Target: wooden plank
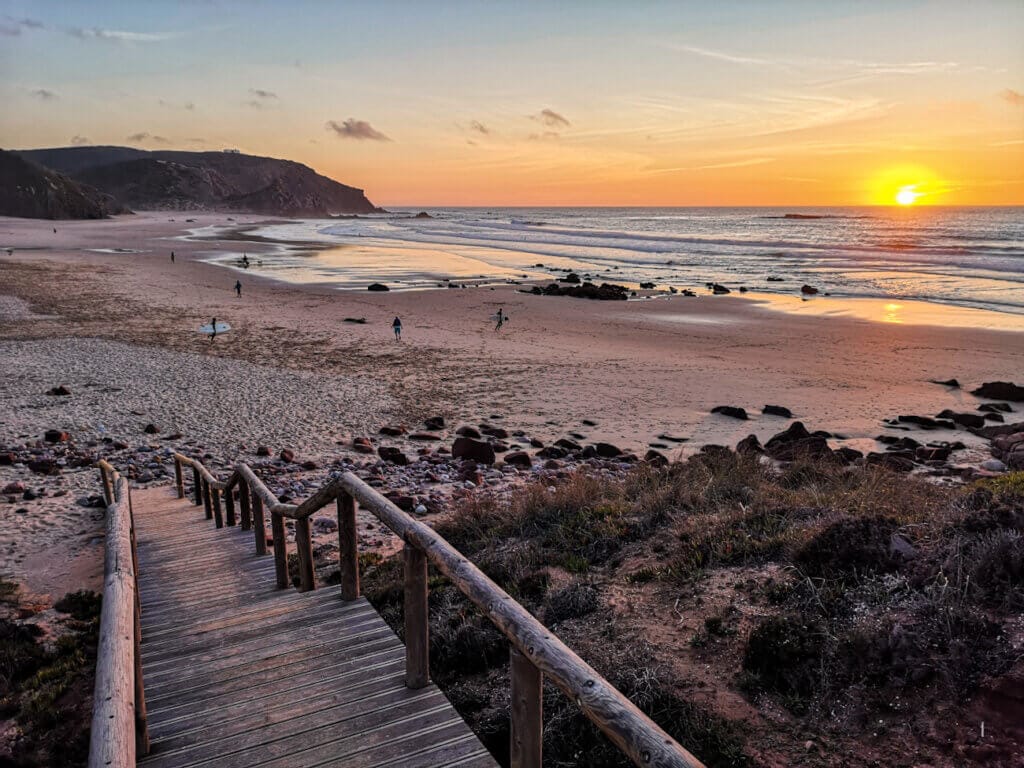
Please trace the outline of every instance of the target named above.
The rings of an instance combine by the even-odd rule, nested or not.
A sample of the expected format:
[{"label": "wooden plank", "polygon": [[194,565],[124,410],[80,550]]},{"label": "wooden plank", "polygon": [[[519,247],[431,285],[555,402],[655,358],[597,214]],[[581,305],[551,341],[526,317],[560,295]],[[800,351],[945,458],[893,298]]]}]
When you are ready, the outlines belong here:
[{"label": "wooden plank", "polygon": [[339,545],[339,570],[341,578],[340,582],[342,599],[347,600],[356,600],[360,594],[360,578],[358,558],[358,532],[356,520],[355,499],[348,493],[338,494],[337,503],[337,514]]},{"label": "wooden plank", "polygon": [[404,569],[404,615],[407,671],[406,676],[406,685],[411,688],[421,688],[429,684],[429,625],[428,592],[428,567],[425,555],[416,547],[406,544],[403,549]]},{"label": "wooden plank", "polygon": [[543,674],[529,660],[515,649],[510,650],[510,762],[511,768],[542,768],[543,728],[542,708],[543,700]]}]

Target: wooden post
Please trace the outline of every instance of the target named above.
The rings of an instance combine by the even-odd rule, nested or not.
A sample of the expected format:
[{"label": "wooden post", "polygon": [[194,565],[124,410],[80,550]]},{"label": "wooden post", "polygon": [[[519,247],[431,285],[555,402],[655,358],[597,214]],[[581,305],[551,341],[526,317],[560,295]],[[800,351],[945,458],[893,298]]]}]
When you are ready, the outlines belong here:
[{"label": "wooden post", "polygon": [[250,530],[252,526],[251,523],[251,505],[249,487],[246,481],[239,478],[238,485],[239,501],[241,512],[241,526],[242,530]]},{"label": "wooden post", "polygon": [[115,499],[112,480],[109,474],[105,468],[101,466],[100,470],[103,487],[103,490],[106,506],[109,506],[114,503]]},{"label": "wooden post", "polygon": [[405,642],[406,648],[406,686],[411,689],[423,688],[429,684],[429,626],[428,603],[428,565],[425,553],[407,542],[403,549],[405,581],[404,588]]},{"label": "wooden post", "polygon": [[223,527],[224,523],[221,501],[221,491],[208,482],[207,486],[211,494],[213,510],[215,522],[215,526],[219,529]]},{"label": "wooden post", "polygon": [[342,491],[337,497],[337,516],[339,540],[339,564],[341,580],[341,598],[347,601],[359,599],[360,591],[360,577],[358,559],[358,551],[357,530],[355,508],[355,500],[349,493]]},{"label": "wooden post", "polygon": [[[148,716],[145,695],[141,651],[141,642],[142,638],[140,606],[137,599],[134,614],[134,684],[135,718],[136,751],[138,755],[147,755],[150,750],[150,739],[148,729]],[[137,571],[136,573],[136,586],[137,584]]]},{"label": "wooden post", "polygon": [[511,703],[510,764],[512,768],[542,768],[543,725],[542,705],[543,701],[543,673],[528,659],[515,648],[510,648]]},{"label": "wooden post", "polygon": [[236,518],[234,502],[234,492],[232,488],[226,488],[223,493],[226,511],[226,524],[229,526],[235,526],[237,521]]},{"label": "wooden post", "polygon": [[254,520],[253,525],[256,551],[258,555],[267,555],[266,533],[264,515],[264,510],[262,498],[257,494],[251,494],[251,500]]},{"label": "wooden post", "polygon": [[198,468],[193,465],[194,501],[194,505],[198,506],[203,503],[203,492],[202,479]]},{"label": "wooden post", "polygon": [[299,586],[300,591],[310,591],[315,589],[315,582],[310,521],[308,517],[295,519],[295,528],[296,546],[298,558]]},{"label": "wooden post", "polygon": [[208,482],[205,478],[201,478],[202,495],[206,519],[213,519],[213,512],[210,486]]},{"label": "wooden post", "polygon": [[181,463],[179,459],[175,457],[174,461],[175,471],[175,483],[177,498],[184,498],[184,492],[183,475]]},{"label": "wooden post", "polygon": [[281,515],[271,513],[271,522],[276,575],[278,588],[287,588],[289,585],[286,542],[284,520]]}]

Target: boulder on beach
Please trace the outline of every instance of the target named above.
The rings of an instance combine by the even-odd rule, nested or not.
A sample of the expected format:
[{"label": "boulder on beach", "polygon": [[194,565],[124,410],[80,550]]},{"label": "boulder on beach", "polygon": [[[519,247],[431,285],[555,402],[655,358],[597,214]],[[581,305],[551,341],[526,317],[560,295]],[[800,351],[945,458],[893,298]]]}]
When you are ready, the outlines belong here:
[{"label": "boulder on beach", "polygon": [[655,467],[663,467],[669,464],[668,458],[658,451],[650,448],[644,455],[644,461],[648,464]]},{"label": "boulder on beach", "polygon": [[424,425],[427,430],[436,431],[443,429],[445,426],[445,420],[443,416],[434,416],[428,418],[424,421]]},{"label": "boulder on beach", "polygon": [[807,284],[801,285],[801,293],[804,295],[817,295],[820,291],[816,288]]},{"label": "boulder on beach", "polygon": [[616,446],[612,444],[604,442],[597,442],[594,446],[597,455],[603,458],[614,458],[620,456],[623,452]]},{"label": "boulder on beach", "polygon": [[511,452],[504,456],[505,463],[511,465],[526,468],[532,467],[532,460],[528,454],[524,451],[514,451],[516,452]]},{"label": "boulder on beach", "polygon": [[1013,411],[1012,407],[1007,403],[985,403],[979,406],[978,410],[982,412],[988,412],[992,413],[996,412],[1005,413],[1009,413]]},{"label": "boulder on beach", "polygon": [[1008,382],[996,381],[998,382],[987,382],[970,393],[976,396],[991,399],[1018,402],[1024,402],[1024,387]]},{"label": "boulder on beach", "polygon": [[792,414],[791,410],[785,407],[776,405],[763,405],[762,414],[778,416],[786,418],[792,418]]},{"label": "boulder on beach", "polygon": [[44,440],[49,443],[53,443],[66,442],[70,439],[70,435],[66,432],[60,430],[53,429],[45,431],[44,435]]},{"label": "boulder on beach", "polygon": [[773,436],[764,445],[765,450],[771,457],[781,461],[790,461],[803,457],[822,457],[832,454],[826,438],[820,435],[810,433],[802,423],[796,420],[786,430]]},{"label": "boulder on beach", "polygon": [[986,425],[984,417],[974,413],[960,413],[947,409],[937,415],[937,419],[947,419],[962,426],[972,428],[980,428]]},{"label": "boulder on beach", "polygon": [[53,396],[69,396],[71,393],[69,389],[63,385],[59,385],[61,386],[54,387],[47,391],[46,395]]},{"label": "boulder on beach", "polygon": [[480,431],[474,427],[466,425],[459,427],[456,431],[456,435],[476,439],[480,439],[481,435]]},{"label": "boulder on beach", "polygon": [[731,290],[723,285],[714,282],[711,286],[712,293],[716,295],[721,295],[730,294]]},{"label": "boulder on beach", "polygon": [[420,211],[412,218],[421,219],[427,219],[434,218],[430,214],[424,211]]},{"label": "boulder on beach", "polygon": [[400,466],[405,466],[409,464],[409,460],[401,450],[392,446],[380,446],[377,450],[378,456],[384,461]]},{"label": "boulder on beach", "polygon": [[755,434],[750,434],[745,438],[738,442],[736,446],[736,452],[740,454],[760,454],[765,452],[759,440]]},{"label": "boulder on beach", "polygon": [[454,442],[452,448],[452,456],[455,458],[463,458],[472,460],[480,464],[494,464],[495,460],[495,452],[493,447],[489,443],[469,437],[459,436]]},{"label": "boulder on beach", "polygon": [[711,409],[711,413],[723,415],[742,420],[748,420],[747,412],[742,407],[728,406],[717,406]]},{"label": "boulder on beach", "polygon": [[386,292],[391,290],[388,286],[381,283],[373,283],[366,287],[368,291],[379,292]]}]

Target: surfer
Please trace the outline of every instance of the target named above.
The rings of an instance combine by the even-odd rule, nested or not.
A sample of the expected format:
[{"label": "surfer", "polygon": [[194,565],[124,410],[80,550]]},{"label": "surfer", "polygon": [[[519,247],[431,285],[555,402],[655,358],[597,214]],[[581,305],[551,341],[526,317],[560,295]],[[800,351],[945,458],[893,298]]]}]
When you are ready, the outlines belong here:
[{"label": "surfer", "polygon": [[392,326],[395,336],[396,341],[401,341],[402,322],[401,322],[400,318],[396,316],[393,321]]},{"label": "surfer", "polygon": [[170,256],[170,258],[173,264],[175,261],[175,254],[173,250],[172,249]]},{"label": "surfer", "polygon": [[503,308],[499,307],[498,311],[495,317],[496,321],[496,325],[494,330],[497,331],[501,329],[504,323],[507,318],[503,313]]},{"label": "surfer", "polygon": [[237,297],[241,298],[242,286],[239,280],[236,280],[235,289]]},{"label": "surfer", "polygon": [[249,266],[249,261],[246,254],[243,254],[243,256],[242,263],[243,267],[247,269]]}]

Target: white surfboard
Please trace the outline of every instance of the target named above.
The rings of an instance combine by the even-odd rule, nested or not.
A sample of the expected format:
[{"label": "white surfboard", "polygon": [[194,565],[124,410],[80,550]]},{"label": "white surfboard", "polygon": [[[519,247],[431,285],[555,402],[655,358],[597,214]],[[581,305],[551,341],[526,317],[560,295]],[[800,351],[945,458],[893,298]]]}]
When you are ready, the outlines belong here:
[{"label": "white surfboard", "polygon": [[198,332],[208,335],[212,335],[215,329],[217,334],[225,333],[231,330],[231,326],[225,322],[216,322],[216,329],[209,323],[203,325],[198,328]]}]

